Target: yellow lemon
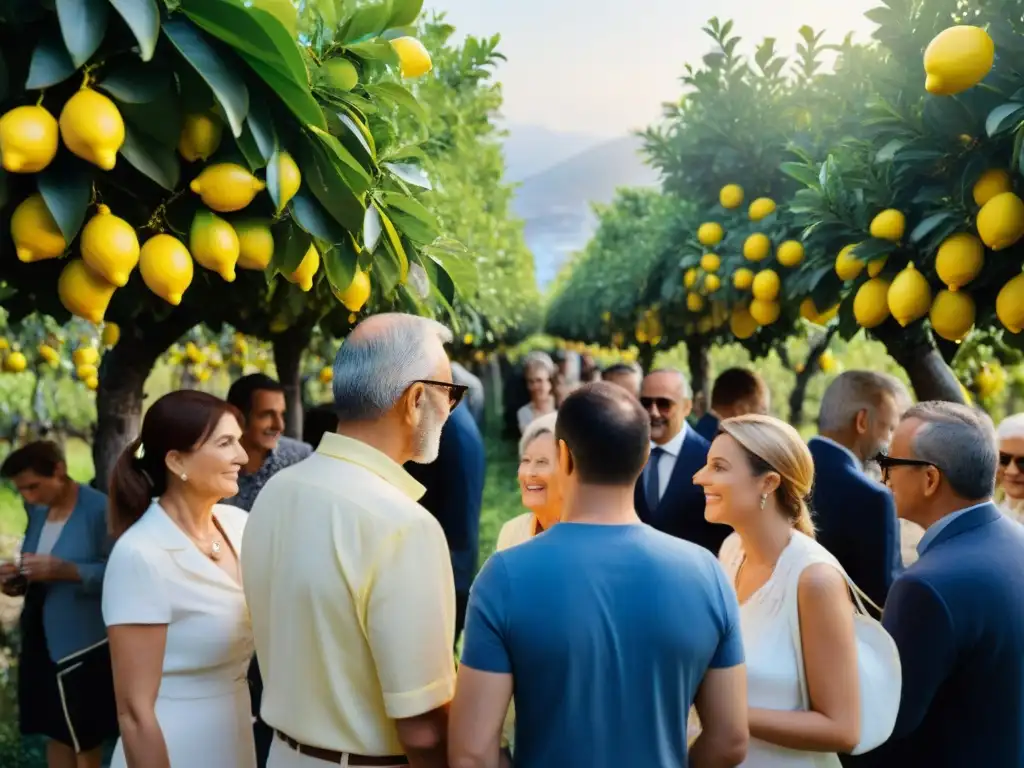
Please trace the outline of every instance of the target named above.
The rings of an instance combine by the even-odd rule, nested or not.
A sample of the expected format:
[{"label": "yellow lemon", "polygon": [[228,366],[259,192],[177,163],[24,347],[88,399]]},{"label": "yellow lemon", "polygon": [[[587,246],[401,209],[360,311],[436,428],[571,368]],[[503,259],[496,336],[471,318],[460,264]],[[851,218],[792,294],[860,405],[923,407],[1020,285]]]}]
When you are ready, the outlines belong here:
[{"label": "yellow lemon", "polygon": [[108,206],[101,204],[97,207],[97,214],[90,219],[82,230],[80,246],[82,257],[91,270],[119,288],[126,285],[139,260],[140,246],[135,231],[128,222],[112,214]]},{"label": "yellow lemon", "polygon": [[924,67],[926,76],[925,90],[934,95],[948,96],[957,94],[972,87],[984,79],[993,66],[995,50],[993,41],[985,30],[974,26],[961,25],[951,27],[938,34],[928,45],[924,54]]},{"label": "yellow lemon", "polygon": [[696,282],[698,275],[698,271],[694,268],[690,268],[685,272],[684,277],[684,285],[686,288],[690,288],[694,286]]},{"label": "yellow lemon", "polygon": [[1024,202],[1012,192],[1004,192],[992,197],[979,211],[976,222],[979,235],[986,246],[995,251],[1003,250],[1015,244],[1024,234]]},{"label": "yellow lemon", "polygon": [[942,338],[951,341],[959,341],[967,336],[974,324],[976,313],[976,308],[974,300],[968,293],[961,291],[943,290],[936,295],[929,312],[929,316],[933,332]]},{"label": "yellow lemon", "polygon": [[117,155],[125,140],[125,128],[123,120],[113,101],[106,96],[87,87],[81,89],[67,101],[61,113],[59,122],[61,136],[65,145],[74,154],[106,171],[112,170],[115,166]]},{"label": "yellow lemon", "polygon": [[973,199],[978,206],[983,206],[996,195],[1013,191],[1012,181],[1009,172],[1002,168],[994,168],[985,171],[974,185],[972,192]]},{"label": "yellow lemon", "polygon": [[826,349],[818,356],[818,364],[822,372],[828,374],[835,370],[836,366],[836,362],[833,354],[830,350]]},{"label": "yellow lemon", "polygon": [[687,309],[691,312],[700,312],[704,307],[704,298],[699,294],[690,292],[692,293],[687,293],[686,302]]},{"label": "yellow lemon", "polygon": [[1002,390],[1005,385],[1006,376],[1005,371],[997,362],[992,364],[984,364],[975,379],[975,384],[981,398],[986,399],[990,398]]},{"label": "yellow lemon", "polygon": [[936,258],[935,269],[940,279],[947,285],[950,290],[955,291],[971,282],[980,272],[984,264],[984,247],[981,241],[971,233],[957,233],[947,238],[939,247]]},{"label": "yellow lemon", "polygon": [[413,78],[421,76],[430,72],[432,68],[432,61],[429,53],[421,41],[414,37],[406,36],[391,40],[390,42],[398,57],[400,64],[400,73],[403,78]]},{"label": "yellow lemon", "polygon": [[710,273],[705,275],[704,282],[704,288],[707,293],[712,293],[718,290],[721,285],[721,280],[716,274]]},{"label": "yellow lemon", "polygon": [[348,317],[348,322],[350,325],[354,325],[357,321],[357,317],[355,313],[350,313]]},{"label": "yellow lemon", "polygon": [[799,241],[793,240],[782,242],[778,248],[776,254],[776,258],[781,266],[790,268],[798,266],[803,261],[805,254],[804,246]]},{"label": "yellow lemon", "polygon": [[[471,345],[474,341],[474,336],[470,333],[466,333],[463,338],[463,343],[466,345]],[[582,351],[581,349],[582,345],[574,345],[575,351]]]},{"label": "yellow lemon", "polygon": [[92,391],[96,391],[99,385],[99,381],[98,376],[91,376],[84,381],[85,386]]},{"label": "yellow lemon", "polygon": [[773,270],[769,269],[765,269],[757,273],[753,280],[752,287],[752,292],[755,299],[767,302],[775,301],[778,297],[781,286],[781,281],[777,273]]},{"label": "yellow lemon", "polygon": [[749,338],[757,331],[758,323],[752,316],[747,308],[741,305],[736,305],[732,311],[729,322],[731,331],[736,338],[743,340]]},{"label": "yellow lemon", "polygon": [[286,206],[299,190],[301,183],[301,173],[291,154],[281,151],[278,157],[278,176],[281,199],[278,208],[278,213]]},{"label": "yellow lemon", "polygon": [[763,326],[772,324],[779,318],[781,309],[780,305],[775,301],[769,301],[756,298],[751,301],[749,308],[749,313],[759,325]]},{"label": "yellow lemon", "polygon": [[753,285],[754,275],[753,271],[747,268],[738,268],[733,274],[733,285],[736,289],[743,290],[747,290]]},{"label": "yellow lemon", "polygon": [[66,241],[43,198],[40,194],[32,194],[19,204],[13,212],[10,225],[12,238],[17,256],[20,261],[27,263],[59,257],[66,248]]},{"label": "yellow lemon", "polygon": [[52,366],[56,366],[60,359],[59,352],[51,346],[42,343],[38,348],[38,352],[40,356],[44,361]]},{"label": "yellow lemon", "polygon": [[768,257],[771,250],[771,242],[767,235],[760,233],[753,233],[745,240],[743,248],[743,254],[746,259],[753,262],[758,262]]},{"label": "yellow lemon", "polygon": [[867,263],[867,272],[869,276],[873,278],[879,276],[882,272],[887,262],[888,256],[883,256]]},{"label": "yellow lemon", "polygon": [[104,346],[109,348],[115,346],[118,342],[120,338],[120,327],[115,323],[109,321],[105,323],[101,336],[101,341]]},{"label": "yellow lemon", "polygon": [[98,376],[98,371],[95,365],[91,364],[84,364],[76,367],[76,375],[79,380],[84,380]]},{"label": "yellow lemon", "polygon": [[10,349],[10,343],[5,337],[0,337],[0,351]]},{"label": "yellow lemon", "polygon": [[189,251],[196,262],[205,268],[215,272],[228,282],[233,282],[236,277],[235,269],[240,253],[239,240],[232,226],[225,220],[207,211],[200,211],[194,218],[190,231]]},{"label": "yellow lemon", "polygon": [[328,85],[342,91],[351,91],[358,83],[358,71],[356,67],[349,59],[342,57],[336,57],[324,62],[320,69],[321,75]]},{"label": "yellow lemon", "polygon": [[333,370],[330,366],[326,366],[321,369],[319,375],[319,379],[322,384],[330,384],[333,380]]},{"label": "yellow lemon", "polygon": [[852,244],[844,247],[839,253],[835,262],[835,271],[838,277],[844,281],[850,281],[856,279],[864,269],[864,262],[857,258],[853,253],[858,244]]},{"label": "yellow lemon", "polygon": [[772,213],[776,210],[776,204],[771,198],[764,197],[754,200],[750,205],[748,211],[749,219],[753,221],[760,221]]},{"label": "yellow lemon", "polygon": [[[371,294],[371,282],[368,274],[357,268],[351,284],[343,291],[337,291],[335,294],[339,301],[352,313],[359,312],[365,305]],[[472,334],[466,334],[463,342],[467,345],[473,344]]]},{"label": "yellow lemon", "polygon": [[719,269],[721,261],[719,255],[712,253],[702,255],[700,262],[701,268],[706,272],[715,272]]},{"label": "yellow lemon", "polygon": [[720,190],[719,199],[722,207],[728,209],[734,209],[742,205],[744,198],[744,191],[742,187],[736,184],[727,184]]},{"label": "yellow lemon", "polygon": [[302,291],[307,292],[311,290],[313,285],[313,280],[320,266],[320,255],[315,245],[311,244],[297,269],[289,275],[286,275],[286,279],[291,282],[298,285]]},{"label": "yellow lemon", "polygon": [[184,159],[190,162],[201,160],[205,161],[216,152],[220,145],[222,137],[223,125],[217,117],[209,113],[188,114],[184,118],[178,145],[178,150]]},{"label": "yellow lemon", "polygon": [[34,173],[45,169],[55,157],[58,147],[58,122],[43,106],[27,105],[14,108],[0,117],[0,157],[4,170],[13,173]]},{"label": "yellow lemon", "polygon": [[899,242],[905,233],[906,220],[903,213],[895,209],[887,209],[875,216],[870,225],[870,233],[872,237],[894,242]]},{"label": "yellow lemon", "polygon": [[894,279],[888,291],[887,300],[890,312],[900,325],[904,327],[927,314],[931,305],[931,290],[926,278],[915,267],[911,261]]},{"label": "yellow lemon", "polygon": [[208,207],[217,212],[231,212],[243,209],[252,202],[257,193],[265,189],[265,184],[240,165],[229,163],[219,163],[205,168],[190,184],[190,189],[199,196]]},{"label": "yellow lemon", "polygon": [[139,270],[144,282],[152,292],[174,306],[179,305],[185,292],[191,284],[194,274],[193,259],[184,245],[171,235],[159,234],[150,238],[141,248]]},{"label": "yellow lemon", "polygon": [[99,353],[97,349],[89,343],[76,348],[72,354],[72,361],[76,366],[95,365],[99,360]]},{"label": "yellow lemon", "polygon": [[802,302],[800,306],[800,312],[801,316],[809,321],[818,325],[825,325],[833,319],[838,312],[839,304],[837,304],[823,312],[819,312],[816,305],[811,297],[807,297]]},{"label": "yellow lemon", "polygon": [[97,325],[101,323],[116,287],[90,270],[82,259],[72,259],[63,269],[58,280],[58,297],[64,307],[72,314]]},{"label": "yellow lemon", "polygon": [[8,372],[15,373],[23,372],[27,367],[27,360],[24,354],[18,351],[8,353],[4,360],[4,367]]},{"label": "yellow lemon", "polygon": [[191,362],[195,364],[203,362],[205,359],[205,355],[194,342],[190,341],[185,346],[184,355]]},{"label": "yellow lemon", "polygon": [[872,278],[860,286],[855,296],[853,307],[854,316],[859,326],[866,328],[873,328],[881,324],[889,317],[890,313],[888,302],[889,281],[882,278]]},{"label": "yellow lemon", "polygon": [[1008,281],[1002,288],[996,298],[996,315],[1005,327],[1013,333],[1019,333],[1024,326],[1024,274],[1020,274]]},{"label": "yellow lemon", "polygon": [[724,236],[724,230],[720,224],[716,222],[704,222],[698,229],[697,237],[700,243],[707,247],[713,247],[719,244],[722,240]]},{"label": "yellow lemon", "polygon": [[238,268],[253,270],[265,270],[269,265],[272,259],[274,251],[274,242],[271,230],[266,222],[257,220],[246,220],[233,223],[239,245],[239,254],[237,264]]}]

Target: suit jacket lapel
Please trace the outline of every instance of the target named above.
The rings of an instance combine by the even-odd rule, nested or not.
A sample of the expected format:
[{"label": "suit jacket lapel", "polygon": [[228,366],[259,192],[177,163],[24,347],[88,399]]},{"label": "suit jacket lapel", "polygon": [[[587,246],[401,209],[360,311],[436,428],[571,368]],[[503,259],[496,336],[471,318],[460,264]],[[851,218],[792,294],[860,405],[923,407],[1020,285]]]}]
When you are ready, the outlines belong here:
[{"label": "suit jacket lapel", "polygon": [[923,556],[941,543],[982,525],[996,521],[1002,516],[996,505],[991,502],[965,512],[942,529],[934,539],[921,554]]}]

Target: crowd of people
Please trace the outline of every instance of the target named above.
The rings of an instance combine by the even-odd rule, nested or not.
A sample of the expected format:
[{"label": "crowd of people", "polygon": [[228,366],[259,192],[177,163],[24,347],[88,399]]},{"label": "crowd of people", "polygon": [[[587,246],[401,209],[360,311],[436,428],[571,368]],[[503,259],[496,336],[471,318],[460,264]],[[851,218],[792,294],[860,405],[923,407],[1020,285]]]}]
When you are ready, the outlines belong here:
[{"label": "crowd of people", "polygon": [[[155,401],[113,471],[107,495],[71,480],[58,446],[40,441],[11,452],[0,469],[24,497],[29,520],[20,557],[0,566],[3,592],[24,596],[19,693],[22,731],[49,737],[49,768],[99,768],[101,744],[118,735],[113,768],[315,768],[328,765],[476,768],[503,766],[664,766],[1016,768],[1024,764],[1024,561],[1024,414],[995,426],[981,411],[950,403],[914,403],[898,379],[870,371],[849,371],[833,379],[821,402],[817,435],[807,443],[791,426],[770,416],[769,390],[754,370],[730,369],[716,378],[707,411],[695,420],[689,382],[681,371],[622,365],[569,371],[541,352],[524,360],[522,383],[529,402],[509,405],[520,437],[518,477],[524,513],[506,522],[478,574],[476,556],[485,468],[478,382],[447,360],[448,329],[428,319],[385,313],[355,327],[334,361],[333,402],[301,442],[284,438],[284,390],[268,376],[244,376],[224,400],[196,391],[175,391]],[[914,564],[901,559],[899,517],[923,529]]]}]

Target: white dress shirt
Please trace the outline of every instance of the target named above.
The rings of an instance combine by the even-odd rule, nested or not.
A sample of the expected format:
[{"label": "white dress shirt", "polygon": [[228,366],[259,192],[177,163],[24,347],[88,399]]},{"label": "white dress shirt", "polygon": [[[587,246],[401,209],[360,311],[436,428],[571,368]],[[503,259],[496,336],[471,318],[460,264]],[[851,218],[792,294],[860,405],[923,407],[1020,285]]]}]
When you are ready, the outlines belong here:
[{"label": "white dress shirt", "polygon": [[[657,447],[663,451],[660,457],[658,467],[659,490],[658,495],[659,502],[663,497],[671,480],[677,459],[680,453],[689,428],[684,420],[683,426],[679,433],[666,443],[660,446],[652,442],[651,447],[652,453]],[[645,477],[650,468],[650,463],[645,470]]]}]

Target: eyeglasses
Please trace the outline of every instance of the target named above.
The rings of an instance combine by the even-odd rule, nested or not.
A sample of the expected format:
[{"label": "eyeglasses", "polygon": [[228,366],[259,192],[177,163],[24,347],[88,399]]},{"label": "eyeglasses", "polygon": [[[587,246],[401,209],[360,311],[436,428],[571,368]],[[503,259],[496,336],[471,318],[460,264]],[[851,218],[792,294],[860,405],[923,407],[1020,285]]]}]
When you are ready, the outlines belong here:
[{"label": "eyeglasses", "polygon": [[999,463],[1001,467],[1008,467],[1011,462],[1014,463],[1018,471],[1024,473],[1024,456],[1018,456],[1006,453],[1000,452],[999,457]]},{"label": "eyeglasses", "polygon": [[908,467],[932,467],[940,471],[942,469],[932,462],[923,460],[907,458],[890,457],[883,454],[878,454],[874,459],[879,465],[881,469],[883,481],[888,482],[890,472],[892,468],[901,466]]},{"label": "eyeglasses", "polygon": [[676,406],[676,402],[668,398],[662,397],[641,397],[640,402],[644,409],[649,411],[652,406],[657,406],[658,411],[662,413],[668,413]]},{"label": "eyeglasses", "polygon": [[462,400],[468,390],[468,386],[451,383],[432,380],[415,380],[413,384],[419,383],[428,386],[433,386],[447,390],[448,394],[450,410],[454,410]]}]

